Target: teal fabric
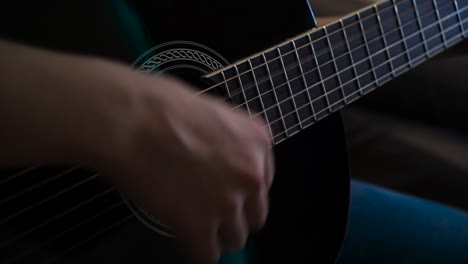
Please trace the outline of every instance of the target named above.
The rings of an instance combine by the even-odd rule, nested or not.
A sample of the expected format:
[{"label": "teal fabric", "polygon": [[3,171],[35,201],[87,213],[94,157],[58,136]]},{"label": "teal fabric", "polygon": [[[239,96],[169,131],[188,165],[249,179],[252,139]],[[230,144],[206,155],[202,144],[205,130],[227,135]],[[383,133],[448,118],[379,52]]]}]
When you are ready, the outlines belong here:
[{"label": "teal fabric", "polygon": [[137,13],[132,10],[126,0],[109,0],[109,5],[122,34],[127,41],[130,46],[132,54],[135,59],[147,51],[152,48],[153,44],[147,31],[145,26],[140,19]]},{"label": "teal fabric", "polygon": [[464,211],[438,203],[403,194],[360,181],[354,180],[351,183],[351,194],[350,213],[348,231],[337,263],[344,264],[355,264],[368,263],[391,264],[395,263],[404,264],[422,263],[426,264],[447,263],[454,264],[468,263],[468,213]]}]

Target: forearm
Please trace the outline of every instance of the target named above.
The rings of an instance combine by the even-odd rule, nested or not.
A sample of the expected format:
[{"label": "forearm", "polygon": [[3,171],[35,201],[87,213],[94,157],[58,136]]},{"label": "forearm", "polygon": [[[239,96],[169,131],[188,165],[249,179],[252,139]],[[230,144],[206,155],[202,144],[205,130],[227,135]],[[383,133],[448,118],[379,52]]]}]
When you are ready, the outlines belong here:
[{"label": "forearm", "polygon": [[[84,153],[85,145],[93,143],[90,139],[95,138],[96,144],[101,140],[103,131],[98,130],[113,119],[102,109],[106,109],[105,105],[97,106],[109,102],[122,101],[126,100],[121,88],[112,90],[112,83],[118,85],[119,80],[113,80],[115,75],[107,74],[109,70],[106,63],[97,59],[54,53],[49,51],[36,49],[7,42],[0,40],[0,118],[1,122],[0,131],[0,167],[42,162],[76,162],[81,161],[83,155],[90,155]],[[111,68],[119,68],[108,63]]]}]

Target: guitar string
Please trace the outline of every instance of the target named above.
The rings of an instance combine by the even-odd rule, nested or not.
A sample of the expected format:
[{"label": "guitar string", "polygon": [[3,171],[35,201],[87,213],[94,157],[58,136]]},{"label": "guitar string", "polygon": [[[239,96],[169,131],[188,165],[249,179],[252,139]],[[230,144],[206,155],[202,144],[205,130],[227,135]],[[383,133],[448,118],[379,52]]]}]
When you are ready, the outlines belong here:
[{"label": "guitar string", "polygon": [[35,169],[40,167],[42,165],[38,164],[20,170],[16,170],[16,172],[11,174],[11,175],[5,178],[0,180],[0,185],[5,184],[16,178],[28,173],[29,172]]},{"label": "guitar string", "polygon": [[[310,43],[305,45],[293,48],[292,50],[272,59],[266,60],[264,55],[263,57],[263,63],[250,70],[245,71],[241,74],[233,76],[225,81],[220,82],[213,86],[208,88],[210,90],[216,88],[228,81],[235,79],[241,84],[241,87],[235,89],[231,92],[228,88],[228,84],[226,83],[226,89],[228,90],[228,94],[223,97],[220,97],[220,101],[224,101],[244,93],[252,88],[255,88],[255,85],[245,84],[250,86],[246,90],[241,81],[241,75],[248,74],[255,75],[254,70],[265,65],[268,67],[268,63],[275,61],[280,60],[290,54],[295,53],[304,48],[305,49],[313,48],[313,44],[317,41],[310,41]],[[359,36],[352,36],[345,40],[336,41],[337,44],[345,44],[343,45],[337,45],[333,44],[330,49],[326,47],[317,51],[313,50],[314,56],[312,56],[312,60],[316,58],[320,58],[320,56],[328,54],[331,50],[342,47],[346,48],[348,42],[361,38]],[[343,34],[349,26],[342,27],[337,31],[326,33],[326,36],[318,39],[327,38],[332,35],[341,30]],[[363,33],[367,33],[371,32],[375,29],[379,30],[379,26],[373,25],[365,29]],[[259,84],[266,82],[271,82],[271,78],[268,76],[262,76],[262,80]],[[283,75],[282,70],[278,70],[275,75],[273,73],[272,78]],[[395,21],[391,19],[381,20],[382,26],[386,25],[385,23],[389,21]],[[369,18],[373,17],[379,19],[379,13],[374,13],[376,14],[366,17]],[[293,63],[292,67],[284,70],[286,72],[294,68],[297,63]],[[410,13],[411,9],[404,12],[398,12],[404,15]],[[333,59],[323,63],[325,64],[333,62]],[[335,23],[343,23],[344,18]],[[310,32],[306,35],[311,38],[310,34],[315,32]],[[295,40],[292,40],[292,45],[295,46]],[[318,30],[326,30],[326,26]],[[318,69],[322,66],[318,66],[312,70]],[[310,62],[310,60],[305,60],[304,63]],[[357,47],[358,48],[367,45],[365,44]],[[421,8],[426,5],[422,5],[418,7]],[[449,2],[446,6],[451,4]],[[360,19],[363,21],[366,19]],[[343,55],[336,58],[337,59]],[[204,92],[205,90],[200,91]]]},{"label": "guitar string", "polygon": [[41,228],[70,213],[106,195],[111,193],[116,188],[112,186],[104,191],[84,200],[62,212],[28,229],[18,233],[14,236],[3,241],[0,241],[0,249],[1,249],[16,241],[17,241],[27,236]]},{"label": "guitar string", "polygon": [[[84,242],[73,246],[66,250],[65,252],[68,252],[89,241],[94,238],[98,236],[100,234],[105,232],[97,232]],[[446,43],[442,43],[437,46],[429,50],[434,54],[439,50],[442,49],[442,51],[445,44]],[[410,68],[415,66],[418,64],[414,64],[408,61],[408,63],[397,68],[395,71],[399,71],[398,70],[409,66]],[[450,39],[451,40],[445,41],[449,43],[453,40],[455,40],[459,37],[457,36],[455,36]],[[67,253],[63,253],[58,256],[53,259],[55,259],[60,257],[66,254]],[[421,58],[427,55],[423,54],[419,56],[416,58]],[[120,224],[114,224],[114,226],[118,226]],[[132,216],[132,214],[129,215],[128,218]],[[462,21],[467,21],[468,19],[464,20]],[[296,134],[298,132],[297,130]],[[343,101],[345,100],[340,100]]]},{"label": "guitar string", "polygon": [[[283,132],[282,132],[279,134],[274,136],[275,138],[282,135],[282,134],[287,132],[296,126],[302,124],[296,124],[295,126],[288,128]],[[307,104],[302,106],[298,109],[297,110],[287,114],[285,117],[298,111],[299,110],[304,107],[311,106]],[[326,96],[331,93],[332,93],[338,89],[334,89],[328,93],[314,100],[315,101]],[[275,120],[268,125],[271,125],[282,120],[284,117]],[[315,114],[314,117],[316,117],[318,113],[319,114],[328,109],[325,109],[320,112]],[[4,222],[5,219],[1,220],[0,219],[0,224]],[[432,24],[426,27],[426,28],[430,27],[434,24]],[[352,81],[353,81],[359,77],[360,77],[359,75],[358,77],[353,79]],[[264,112],[268,111],[270,109],[266,109]],[[368,73],[367,71],[366,73],[361,75],[362,76]],[[291,98],[284,100],[284,101],[288,100],[293,97],[289,97]],[[308,90],[313,87],[313,86],[309,88],[306,89]],[[298,93],[293,96],[295,96],[301,93]],[[418,32],[412,34],[412,35],[417,33]],[[391,46],[387,48],[387,49],[391,47]],[[303,119],[303,121],[301,123],[305,121]],[[445,17],[444,19],[446,19]],[[393,45],[395,45],[394,43]],[[260,112],[259,114],[261,114]],[[24,191],[23,193],[25,193]],[[46,200],[48,200],[47,198]],[[38,204],[40,204],[39,202]],[[31,209],[33,209],[32,207]]]},{"label": "guitar string", "polygon": [[[309,103],[305,104],[304,106],[310,106],[310,104],[320,99],[321,99],[334,92],[346,85],[353,82],[363,76],[373,71],[380,66],[385,65],[397,58],[401,56],[407,56],[408,52],[424,44],[425,43],[421,43],[411,48],[406,50],[405,52],[385,61],[372,69],[357,76],[349,81],[322,95],[313,100]],[[266,114],[267,111],[274,108],[298,95],[308,91],[316,86],[317,86],[321,83],[315,83],[309,87],[293,95],[288,97],[272,106],[257,113],[250,118],[253,118],[262,114]],[[354,65],[358,64],[367,60],[371,60],[375,56],[383,52],[389,51],[389,49],[396,45],[400,44],[407,41],[404,39],[399,41],[398,41],[368,57],[367,57],[356,63]],[[419,34],[423,34],[423,31],[431,27],[436,26],[439,22],[435,22],[431,24],[407,36],[407,37],[411,37]],[[435,37],[439,37],[443,34],[457,27],[461,26],[457,24],[445,29],[440,33],[441,35],[434,35],[429,38],[426,42],[435,38]],[[346,68],[339,71],[334,74],[327,77],[324,81],[338,76],[345,71],[354,67],[355,66],[351,65]],[[290,114],[293,114],[303,107],[303,106],[295,110],[273,121],[268,123],[268,125],[272,125],[276,122],[283,120],[282,119]],[[301,78],[303,76],[298,76],[280,85],[275,89],[277,89],[291,81]],[[458,15],[456,13],[452,16],[443,17],[445,18],[440,21],[441,22],[454,17]],[[267,92],[263,94],[251,99],[254,100],[267,93]],[[468,7],[467,5],[466,7],[462,8],[461,11],[465,11]],[[232,108],[235,109],[243,105],[242,104]],[[304,74],[310,73],[312,71],[309,71]]]},{"label": "guitar string", "polygon": [[[34,246],[25,251],[21,254],[19,254],[11,258],[7,261],[4,263],[7,264],[13,263],[16,261],[36,251],[41,248],[45,245],[55,241],[66,235],[68,233],[75,230],[80,227],[88,223],[89,223],[100,216],[104,215],[105,213],[109,212],[113,209],[125,204],[122,200],[90,217],[85,220],[80,222],[61,232],[37,245]],[[132,216],[132,214],[129,215]]]},{"label": "guitar string", "polygon": [[67,169],[58,173],[51,177],[49,177],[42,181],[28,186],[28,187],[21,190],[5,198],[0,199],[0,206],[26,193],[34,190],[38,188],[47,183],[62,177],[62,176],[70,173],[78,169],[79,168],[75,166]]},{"label": "guitar string", "polygon": [[[457,26],[459,25],[454,25]],[[462,8],[462,10],[463,10],[463,9]],[[325,110],[326,110],[326,109],[325,108]],[[289,129],[290,129],[290,128],[289,127]]]},{"label": "guitar string", "polygon": [[57,197],[86,183],[95,178],[100,174],[98,173],[97,173],[92,176],[76,183],[50,196],[35,203],[16,212],[7,216],[2,219],[0,219],[0,225],[1,225],[9,221],[14,218],[27,212]]},{"label": "guitar string", "polygon": [[[320,67],[327,64],[335,62],[339,59],[346,56],[351,56],[351,53],[362,48],[367,46],[371,43],[380,39],[384,38],[390,34],[400,30],[406,26],[413,23],[420,19],[409,20],[407,23],[401,25],[382,35],[370,40],[363,44],[352,49],[337,57],[327,61],[316,67],[304,73],[285,82],[278,85],[271,90],[258,95],[258,96],[252,98],[247,101],[233,107],[232,110],[242,106],[246,105],[250,102],[259,98],[264,95],[269,93],[293,81],[303,77],[303,76],[316,70],[320,71]],[[306,60],[301,63],[295,63],[289,68],[283,71],[287,71],[295,69],[301,65],[305,63],[310,62],[314,60],[314,56],[307,56],[311,58],[310,60]],[[246,88],[242,90],[245,92],[253,88],[256,88],[260,84],[265,82],[254,83],[250,82]],[[282,70],[279,70],[280,73],[272,76],[271,78],[267,76],[263,78],[267,82],[272,78],[283,75]],[[322,84],[329,79],[337,76],[334,75],[322,80],[313,85],[317,86]],[[418,17],[423,18],[429,15],[435,14],[435,12],[428,12]],[[326,51],[321,54],[317,56],[317,58],[330,52],[330,49],[324,49]],[[403,39],[398,42],[394,43],[387,47],[391,47],[397,43],[399,44],[407,39]],[[381,53],[382,52],[388,49],[383,49],[375,54],[371,55],[371,57]],[[358,64],[369,58],[365,58],[357,63],[355,61],[354,65]],[[355,67],[352,65],[341,71],[343,71]],[[427,27],[433,27],[434,25],[440,22],[435,22]],[[340,41],[340,43],[345,43],[345,45],[339,47],[346,47],[346,41]],[[414,32],[410,35],[404,37],[407,38],[414,35]],[[374,28],[379,30],[379,25]],[[445,7],[449,6],[451,4],[447,4]],[[244,92],[235,94],[238,95]],[[368,30],[367,33],[372,31]],[[281,104],[279,103],[274,106]],[[231,95],[232,97],[236,95]]]},{"label": "guitar string", "polygon": [[[204,89],[196,93],[197,94],[203,93],[218,87],[225,83],[227,87],[227,82],[238,78],[242,75],[252,72],[256,69],[265,65],[270,62],[275,61],[300,49],[305,48],[327,38],[327,35],[322,37],[315,39],[309,43],[287,52],[280,56],[275,57],[261,64],[256,66],[252,69],[243,72],[239,74],[224,80],[210,87]],[[343,28],[338,29],[328,34],[329,35],[339,32],[343,30],[348,29],[355,25],[358,25],[364,21],[373,17],[377,17],[379,14],[375,13],[362,18],[358,19],[359,20],[348,25]],[[381,4],[374,4],[362,10],[344,17],[339,20],[345,20],[351,18],[355,16],[359,16],[362,12],[375,8]],[[408,0],[403,0],[396,2],[399,0],[389,0],[393,2],[393,5],[380,10],[382,12],[392,9],[399,4]],[[318,29],[313,29],[306,31],[302,34],[297,37],[304,35],[311,34],[315,32],[319,31],[331,24],[322,26]],[[233,65],[229,65],[218,71],[229,69],[235,65],[239,65],[244,62],[252,58],[253,56],[240,61]],[[271,50],[275,49],[273,48],[266,50],[260,53],[264,53]],[[425,1],[420,7],[424,6],[426,3]],[[427,0],[427,2],[431,2],[433,0]],[[229,96],[224,98],[225,99],[229,99]],[[330,24],[336,23],[335,21]]]},{"label": "guitar string", "polygon": [[[246,105],[247,105],[248,108],[248,103],[272,91],[268,91],[256,97],[252,98],[244,103],[233,108],[232,110],[233,110],[241,106]],[[296,78],[290,80],[285,83],[279,85],[275,88],[273,88],[273,90],[278,89],[282,86],[293,81],[300,77],[296,77]],[[271,107],[270,107],[261,112],[254,116],[265,113],[266,116],[268,110],[273,109],[271,108],[276,107],[276,105]],[[341,57],[347,55],[346,53],[332,60],[325,63],[326,64],[330,63],[333,61],[335,61]],[[370,41],[367,45],[372,42],[385,37],[385,34],[384,36],[380,36]],[[330,76],[326,79],[322,80],[318,83],[315,85],[317,85],[336,76]],[[280,102],[279,101],[278,105],[290,99],[291,98],[287,98]],[[37,184],[36,187],[38,187],[43,184],[51,180],[49,180],[42,183]],[[396,30],[398,30],[398,28],[396,28],[389,32],[387,32],[387,34],[391,33]],[[366,44],[359,46],[354,49],[355,50],[362,47],[366,45]],[[291,69],[295,68],[295,66],[288,69],[287,68],[286,72]],[[278,119],[271,123],[272,124],[276,123],[274,122],[276,121],[284,119],[283,118],[282,119]],[[312,86],[306,89],[307,90],[311,89],[315,86]],[[317,100],[322,98],[320,97],[311,102],[312,103]],[[407,24],[412,23],[412,21],[401,26],[403,27]],[[293,97],[297,95],[301,93],[298,93],[292,96]],[[251,88],[253,87],[248,87],[245,91]],[[25,174],[24,173],[22,174],[14,175],[16,176],[21,175]],[[23,190],[24,194],[28,190]],[[0,206],[3,202],[5,201],[0,201]],[[344,71],[351,67],[349,67],[343,70]],[[310,72],[316,69],[315,68],[310,71],[308,72]],[[11,180],[15,177],[10,177]],[[11,197],[6,199],[8,200],[12,198]],[[426,14],[421,17],[423,17],[428,14]],[[25,170],[26,172],[30,170]],[[369,33],[370,29],[368,29]],[[379,26],[375,27],[378,28]],[[376,53],[374,56],[377,55]],[[294,111],[297,112],[298,114],[298,111]],[[19,196],[19,194],[16,195]]]},{"label": "guitar string", "polygon": [[[423,62],[421,61],[418,63],[412,63],[410,60],[409,62],[399,67],[393,71],[381,77],[377,80],[363,87],[347,96],[331,105],[330,107],[331,107],[339,103],[346,102],[346,98],[347,99],[351,98],[357,93],[363,92],[361,90],[366,88],[374,84],[379,83],[379,81],[392,74],[396,74],[394,72],[409,66],[411,68]],[[430,50],[430,52],[437,52],[435,51],[441,52],[446,44],[452,41],[459,39],[460,37],[463,39],[462,33],[453,37],[445,43],[442,43]],[[426,54],[421,54],[415,59],[419,59],[429,55]],[[299,125],[300,124],[295,124],[295,125],[287,129],[289,130]],[[328,107],[317,113],[318,114],[329,109]],[[310,116],[302,121],[302,122],[306,121],[314,116]],[[280,135],[285,133],[285,131],[280,133],[275,137],[275,138]],[[458,27],[459,27],[459,25],[455,25],[451,28]],[[438,54],[433,53],[431,57],[432,57]],[[468,21],[468,17],[467,19],[463,20],[463,22],[464,22]],[[360,97],[356,97],[353,101],[354,101]],[[451,43],[451,47],[452,46],[456,43]],[[340,89],[339,87],[334,90],[336,90]],[[404,54],[403,54],[399,56],[404,56]],[[296,131],[294,134],[298,132],[300,131]],[[368,73],[372,71],[368,71],[367,73]],[[438,49],[442,48],[442,50]],[[278,120],[274,121],[277,122]],[[312,124],[307,125],[308,126]],[[419,45],[420,46],[423,44]],[[383,64],[379,65],[380,66]],[[287,113],[290,114],[292,113]]]},{"label": "guitar string", "polygon": [[[271,125],[277,122],[282,120],[285,117],[291,114],[293,114],[303,107],[309,106],[311,105],[307,104],[302,106],[294,111],[289,113],[285,116],[281,118],[279,118],[270,123],[269,125]],[[337,90],[338,89],[334,89],[329,92],[325,94],[311,102],[312,103],[317,100],[320,99]],[[288,128],[283,132],[277,135],[275,135],[275,138],[279,136],[298,125],[302,125],[300,124],[296,124],[295,126]],[[281,102],[280,103],[284,102],[301,93],[305,91],[301,92],[296,94],[286,99]],[[372,71],[369,71],[355,78],[350,81],[351,82],[368,73]],[[264,113],[270,109],[272,108],[270,106],[270,108],[265,110],[265,111],[258,113],[257,115]],[[385,49],[386,50],[396,44],[397,43],[395,43]],[[309,89],[313,88],[313,86],[308,88],[304,91],[310,90]],[[433,26],[434,23],[426,27],[427,28]],[[4,202],[6,201],[5,200],[1,201],[0,200],[0,205]],[[419,33],[417,32],[414,33],[409,36]],[[317,114],[321,113],[319,112],[314,115],[314,118]],[[385,64],[391,60],[389,60],[384,63]],[[328,109],[325,109],[321,111],[322,112]],[[28,190],[26,190],[21,193],[24,193]],[[41,185],[39,183],[36,187]],[[378,53],[383,52],[382,50]],[[447,19],[447,17],[443,19]],[[403,55],[398,55],[400,56],[404,55],[402,54]],[[329,77],[330,78],[334,76]],[[373,55],[374,56],[377,54]],[[33,189],[35,188],[30,188]],[[0,223],[2,222],[1,220]]]},{"label": "guitar string", "polygon": [[[216,88],[230,80],[238,79],[241,84],[241,87],[243,87],[241,79],[241,75],[247,74],[249,73],[254,74],[254,70],[268,63],[282,58],[291,53],[297,52],[299,50],[303,48],[308,48],[317,41],[311,41],[310,43],[293,49],[292,50],[270,60],[266,60],[266,62],[264,58],[265,63],[260,64],[252,69],[245,71],[242,74],[236,75],[230,78],[211,87],[207,88],[209,90],[212,88]],[[235,96],[239,95],[250,89],[239,88],[228,92],[228,95],[224,96],[221,100],[226,100]],[[325,48],[314,53],[317,58],[330,52],[330,49]],[[318,39],[323,39],[341,30],[341,31],[346,32],[342,29],[345,29],[349,27],[349,25],[340,29],[330,33],[330,32],[324,37]],[[363,31],[366,33],[371,32],[371,30],[375,29],[379,30],[379,26],[372,26]],[[447,6],[451,6],[452,4],[457,5],[457,2],[449,3],[442,6],[438,6],[438,9],[434,9],[437,14],[437,10]],[[345,43],[345,45],[337,46],[337,45],[330,47],[333,49],[346,46],[346,41],[340,41],[336,43]],[[365,18],[375,17],[379,20],[379,13],[375,13]],[[381,25],[384,26],[386,22],[391,21],[395,21],[391,19],[381,21]],[[400,14],[406,14],[412,12],[412,10],[407,10],[404,12],[397,12]],[[275,76],[283,75],[282,70],[278,70],[279,74],[274,75],[271,77],[277,77]],[[267,76],[262,79],[266,82],[269,82],[270,80]],[[347,39],[354,40],[360,37],[352,37]],[[417,7],[419,9],[425,6],[424,4]],[[432,1],[429,1],[428,5],[433,5]],[[315,32],[309,32],[308,34],[309,38],[311,34]],[[342,23],[345,18],[338,20]],[[251,88],[255,88],[254,84],[253,86],[248,87]],[[241,62],[235,65],[236,66],[244,62]],[[334,62],[332,60],[325,63]],[[381,10],[391,9],[392,7]],[[291,45],[294,45],[294,39]],[[312,69],[313,70],[318,69],[319,67]],[[376,8],[377,4],[372,7]],[[355,25],[362,22],[357,22]],[[324,27],[323,30],[326,30],[326,27]],[[287,71],[294,68],[289,68]],[[363,21],[366,19],[360,19]],[[297,64],[295,62],[293,66]],[[402,27],[406,25],[405,23]],[[200,91],[204,92],[205,90]],[[394,6],[397,7],[397,5]]]},{"label": "guitar string", "polygon": [[[52,240],[45,243],[49,243],[57,239],[61,236],[75,229],[82,224],[81,223],[76,226],[75,226],[70,230],[62,232],[61,235],[54,239],[50,239]],[[430,52],[435,52],[441,48],[446,44],[442,43],[435,47],[430,50]],[[409,66],[411,67],[415,65],[415,64],[408,62],[396,69],[396,71],[397,71],[402,68]],[[97,236],[102,233],[103,233],[102,230],[101,230],[90,236],[90,238],[83,242],[85,243],[91,239]],[[81,244],[83,244],[84,243],[80,243],[73,246],[66,250],[67,252],[75,248]],[[457,39],[457,36],[453,36],[450,40],[447,41],[450,42],[455,39]],[[130,217],[134,214],[130,213],[129,215],[124,218],[125,219]],[[417,57],[420,58],[425,56],[424,54]],[[33,252],[28,251],[27,255]],[[89,223],[89,220],[85,221]],[[62,254],[58,256],[63,256],[63,254]],[[117,221],[118,222],[121,220]],[[36,250],[38,249],[37,247]]]},{"label": "guitar string", "polygon": [[59,254],[45,261],[49,262],[47,263],[52,263],[53,261],[57,261],[64,256],[69,253],[73,250],[80,247],[84,245],[90,241],[118,226],[124,223],[132,218],[133,214],[129,214],[129,215],[112,224],[107,226],[106,228],[102,229],[86,239],[63,251]]},{"label": "guitar string", "polygon": [[[432,51],[439,48],[444,46],[446,44],[444,43],[441,44],[434,49],[430,50]],[[452,38],[449,41],[449,42],[458,37],[456,36]],[[409,63],[406,64],[408,65],[404,65],[405,67],[409,65],[411,65],[410,61]],[[102,229],[101,231],[96,234],[98,234],[103,232]],[[422,56],[418,56],[421,57],[426,56],[424,55],[420,55]],[[404,66],[402,66],[397,69],[397,70],[403,67]],[[87,243],[85,242],[90,240],[87,240],[83,243]],[[63,232],[66,233],[70,231],[65,231],[67,232]],[[70,251],[73,247],[69,249]],[[127,216],[129,217],[132,215]],[[440,33],[443,34],[443,33],[444,32]],[[454,25],[457,26],[459,25]],[[54,238],[53,240],[55,240]]]},{"label": "guitar string", "polygon": [[[268,91],[264,93],[241,104],[240,106],[244,105],[246,105],[251,101],[256,99],[272,91]],[[324,54],[325,54],[329,51],[325,48],[325,49],[319,50],[316,54],[318,58],[319,57]],[[16,174],[8,178],[11,180],[16,177],[23,175],[29,171],[30,170],[26,170],[22,173]],[[252,88],[255,88],[255,85],[249,87],[242,92],[244,92]],[[370,17],[377,16],[377,12],[376,14],[365,17],[363,20]],[[282,86],[287,83],[284,83],[273,89],[274,90],[281,87]],[[366,45],[366,43],[355,48],[356,49],[358,49]],[[295,64],[294,66],[288,69],[285,70],[287,71],[296,68]],[[369,32],[375,27],[371,27],[367,29],[367,32]],[[338,59],[347,54],[343,54],[334,59]],[[323,64],[327,64],[332,62],[335,60],[331,60],[326,62]],[[349,27],[354,24],[357,24],[358,22],[346,26]],[[380,37],[377,38],[370,41],[371,42],[380,38]],[[307,48],[308,46],[309,45],[305,45],[301,47],[303,47]],[[344,47],[344,45],[342,46],[335,46],[335,48],[340,47]],[[239,93],[230,96],[235,96],[241,94]],[[311,71],[318,69],[318,66],[317,68],[313,68]],[[388,21],[392,19],[388,19],[383,22],[385,25],[385,21]],[[272,78],[276,76],[281,75],[279,74],[272,76]],[[340,30],[338,30],[331,33],[329,34],[334,34],[332,33],[337,32]],[[338,43],[345,43],[347,42],[341,41]],[[306,60],[304,63],[305,63],[311,60]],[[326,80],[322,80],[320,83],[324,82]],[[390,8],[381,9],[383,10],[382,11]],[[321,37],[323,38],[319,38],[319,40],[324,38],[326,37]],[[294,80],[294,79],[287,82],[288,83]],[[233,110],[239,106],[237,106],[232,109]],[[286,53],[282,55],[286,55],[289,53]],[[353,37],[349,39],[353,40]],[[2,181],[0,181],[1,185]],[[374,28],[378,28],[378,25],[377,27]],[[292,53],[293,51],[289,52]],[[321,52],[324,51],[325,50],[325,52]],[[397,2],[396,5],[398,4]],[[350,51],[351,52],[354,50]],[[261,81],[260,84],[262,83]],[[240,89],[236,90],[237,91]],[[223,100],[225,99],[220,99]],[[265,112],[267,111],[266,109]]]},{"label": "guitar string", "polygon": [[[393,3],[393,5],[382,9],[377,12],[363,18],[358,19],[358,21],[352,23],[346,26],[334,31],[329,33],[322,37],[315,39],[309,43],[301,46],[285,53],[281,56],[275,57],[260,64],[249,70],[243,72],[239,74],[222,81],[212,86],[202,90],[196,93],[197,94],[203,93],[218,87],[225,84],[227,88],[227,82],[239,78],[243,75],[253,73],[254,70],[258,68],[266,65],[271,62],[275,61],[287,55],[295,52],[303,48],[309,48],[309,46],[317,43],[321,40],[328,38],[328,36],[345,30],[350,28],[355,25],[358,25],[367,19],[376,18],[382,13],[389,10],[393,9],[403,2],[408,0],[401,0],[400,2],[396,2],[399,0],[391,0]],[[342,21],[355,16],[359,16],[359,14],[372,8],[376,9],[379,4],[376,4],[371,6],[360,12],[346,16],[337,21]],[[329,24],[322,27],[317,30],[313,29],[305,32],[303,35],[309,35],[321,30],[330,25]],[[432,0],[428,0],[428,1],[421,4],[416,7],[412,7],[419,9],[428,5],[432,5]],[[325,54],[330,50],[326,48],[319,51],[325,51],[322,53],[316,53],[317,57]],[[413,11],[411,10],[405,10],[400,14],[407,14]],[[250,58],[247,58],[234,65],[238,65],[249,59]],[[395,21],[390,19],[388,19],[383,21],[383,23],[390,21]],[[223,69],[227,69],[233,65],[229,65]],[[229,99],[229,96],[225,97],[222,99]],[[343,40],[337,43],[345,43]],[[337,47],[345,47],[343,46],[334,46]],[[372,25],[369,29],[373,29]],[[240,89],[234,90],[239,91]],[[451,3],[446,4],[450,5]],[[239,95],[240,93],[235,94]],[[357,37],[353,39],[357,39]]]}]

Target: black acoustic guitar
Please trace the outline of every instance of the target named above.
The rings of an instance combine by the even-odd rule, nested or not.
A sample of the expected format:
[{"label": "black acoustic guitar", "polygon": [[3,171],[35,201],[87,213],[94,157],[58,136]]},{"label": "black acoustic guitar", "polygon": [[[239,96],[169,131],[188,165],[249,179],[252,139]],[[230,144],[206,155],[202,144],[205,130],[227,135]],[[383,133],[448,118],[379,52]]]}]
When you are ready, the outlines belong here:
[{"label": "black acoustic guitar", "polygon": [[[468,0],[389,0],[363,9],[318,29],[311,9],[307,1],[275,1],[257,0],[244,4],[210,1],[210,5],[196,1],[154,1],[154,6],[140,9],[150,18],[146,22],[153,30],[154,48],[135,60],[132,68],[150,74],[166,73],[175,75],[200,86],[200,92],[212,93],[253,115],[263,116],[273,137],[277,165],[275,181],[272,186],[270,215],[263,230],[251,237],[246,249],[249,263],[333,263],[339,250],[346,230],[349,197],[349,177],[346,141],[339,110],[377,88],[465,39],[468,27]],[[147,215],[115,187],[102,180],[98,171],[69,164],[39,164],[24,168],[6,168],[0,172],[0,263],[190,263],[179,251],[170,227]]]}]

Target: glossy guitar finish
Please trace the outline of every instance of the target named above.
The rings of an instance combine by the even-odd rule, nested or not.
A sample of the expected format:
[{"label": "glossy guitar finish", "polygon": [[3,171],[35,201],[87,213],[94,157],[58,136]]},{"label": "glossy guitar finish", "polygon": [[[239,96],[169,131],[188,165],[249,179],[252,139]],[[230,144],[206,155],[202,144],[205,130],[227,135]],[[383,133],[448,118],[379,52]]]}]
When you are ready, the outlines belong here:
[{"label": "glossy guitar finish", "polygon": [[[101,180],[98,173],[66,165],[35,168],[23,172],[3,171],[0,177],[0,263],[119,263],[183,263],[182,255],[177,251],[173,239],[159,234],[146,226],[133,214],[118,191]],[[252,237],[255,254],[260,257],[259,263],[271,263],[275,261],[283,263],[332,263],[339,250],[346,226],[349,189],[349,180],[346,143],[339,113],[335,113],[320,122],[274,147],[277,165],[277,174],[272,188],[270,217],[263,231]],[[314,20],[306,1],[269,1],[259,0],[242,3],[212,1],[205,3],[199,1],[171,2],[144,3],[138,6],[147,18],[148,27],[153,28],[154,46],[176,40],[183,40],[199,43],[217,52],[231,63],[265,49],[314,26]],[[202,82],[193,76],[193,72],[171,71],[181,77],[200,85]]]}]

